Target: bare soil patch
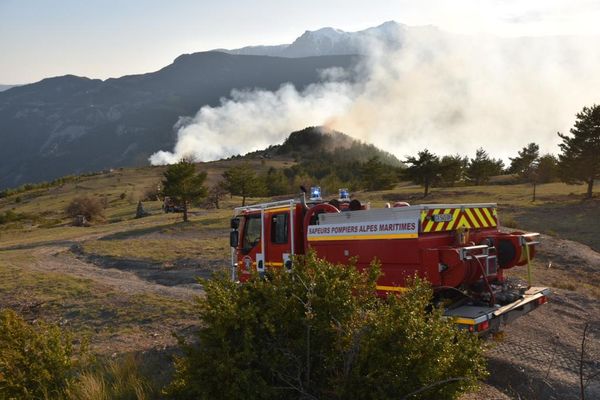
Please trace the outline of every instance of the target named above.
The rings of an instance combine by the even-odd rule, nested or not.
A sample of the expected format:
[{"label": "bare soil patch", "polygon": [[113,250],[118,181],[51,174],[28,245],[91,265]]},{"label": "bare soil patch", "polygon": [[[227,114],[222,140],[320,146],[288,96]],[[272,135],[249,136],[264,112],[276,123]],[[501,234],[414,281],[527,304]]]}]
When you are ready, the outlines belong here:
[{"label": "bare soil patch", "polygon": [[[483,394],[491,387],[514,399],[580,399],[580,373],[585,379],[596,376],[587,383],[586,394],[589,399],[600,398],[600,301],[598,295],[600,268],[600,254],[583,244],[542,234],[542,239],[534,267],[534,284],[544,284],[552,286],[553,293],[548,304],[505,327],[502,333],[494,340],[489,340],[490,346],[488,353],[490,376],[482,389]],[[585,324],[589,324],[584,353],[582,360],[581,344]],[[512,273],[522,277],[524,272],[522,268]]]}]

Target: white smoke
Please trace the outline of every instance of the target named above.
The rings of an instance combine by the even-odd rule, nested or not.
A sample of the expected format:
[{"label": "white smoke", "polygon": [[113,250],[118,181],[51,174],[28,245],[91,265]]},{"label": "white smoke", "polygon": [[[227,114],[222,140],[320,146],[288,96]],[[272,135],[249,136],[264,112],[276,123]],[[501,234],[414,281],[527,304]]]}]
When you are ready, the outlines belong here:
[{"label": "white smoke", "polygon": [[304,127],[311,122],[325,121],[333,114],[343,114],[352,104],[352,85],[344,82],[326,82],[328,83],[311,85],[302,92],[298,92],[291,84],[282,85],[276,92],[262,90],[246,91],[233,91],[230,99],[222,99],[219,107],[203,106],[193,119],[184,119],[179,121],[178,140],[173,152],[158,151],[149,158],[152,164],[171,164],[185,157],[206,161],[265,148],[272,144],[278,143],[288,134],[298,127]]},{"label": "white smoke", "polygon": [[291,132],[308,126],[323,125],[376,145],[402,158],[425,148],[440,155],[449,154],[473,155],[477,147],[483,147],[494,156],[505,159],[530,142],[539,143],[543,152],[557,152],[558,131],[566,132],[573,125],[575,113],[585,106],[600,100],[600,47],[577,38],[502,39],[498,38],[450,35],[431,28],[395,32],[396,36],[383,42],[372,37],[365,42],[365,58],[352,74],[352,80],[337,69],[326,73],[327,80],[298,92],[291,84],[284,85],[277,91],[235,91],[217,107],[203,106],[195,116],[181,121],[178,132],[178,140],[173,152],[159,151],[150,158],[152,164],[174,163],[184,156],[191,156],[197,160],[207,161],[264,148],[280,142]]}]

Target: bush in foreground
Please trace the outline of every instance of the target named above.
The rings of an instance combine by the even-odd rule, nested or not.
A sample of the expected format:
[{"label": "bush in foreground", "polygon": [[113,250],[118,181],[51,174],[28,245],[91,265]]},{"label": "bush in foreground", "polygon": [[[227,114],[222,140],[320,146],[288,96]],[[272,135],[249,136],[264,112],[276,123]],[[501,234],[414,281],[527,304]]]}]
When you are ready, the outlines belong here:
[{"label": "bush in foreground", "polygon": [[199,300],[198,309],[203,325],[197,335],[197,343],[183,345],[184,356],[176,360],[176,376],[167,391],[173,398],[224,399],[234,398],[261,399],[325,398],[330,399],[396,399],[416,393],[411,399],[425,398],[446,399],[454,398],[476,385],[478,379],[485,375],[484,359],[477,338],[457,330],[450,321],[442,319],[441,311],[430,307],[431,289],[423,280],[415,279],[410,289],[401,296],[382,300],[373,296],[379,268],[375,265],[361,273],[352,266],[333,265],[310,255],[303,259],[297,259],[291,272],[271,271],[265,279],[254,275],[248,283],[240,285],[231,282],[225,277],[204,282],[207,296]]},{"label": "bush in foreground", "polygon": [[71,336],[62,332],[57,326],[49,325],[40,322],[30,325],[12,310],[1,310],[0,315],[0,399],[48,399],[62,398],[66,387],[72,379],[76,369],[76,362],[73,357],[73,352],[71,344]]},{"label": "bush in foreground", "polygon": [[86,357],[85,344],[76,355],[71,345],[72,336],[58,327],[40,322],[28,323],[12,310],[1,310],[0,315],[0,399],[25,399],[113,400],[140,400],[156,398],[157,389],[151,384],[150,379],[143,367],[140,359],[132,355],[121,358],[100,362],[91,362],[92,358]]}]

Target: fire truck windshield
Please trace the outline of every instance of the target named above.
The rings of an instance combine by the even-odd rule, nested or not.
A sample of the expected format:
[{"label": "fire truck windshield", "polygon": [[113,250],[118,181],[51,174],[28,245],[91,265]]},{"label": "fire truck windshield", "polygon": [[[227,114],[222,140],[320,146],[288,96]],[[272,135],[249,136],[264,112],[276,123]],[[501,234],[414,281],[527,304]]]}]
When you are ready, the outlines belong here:
[{"label": "fire truck windshield", "polygon": [[250,215],[246,216],[244,227],[243,238],[243,251],[247,253],[260,242],[261,236],[261,223],[260,214],[255,215]]}]

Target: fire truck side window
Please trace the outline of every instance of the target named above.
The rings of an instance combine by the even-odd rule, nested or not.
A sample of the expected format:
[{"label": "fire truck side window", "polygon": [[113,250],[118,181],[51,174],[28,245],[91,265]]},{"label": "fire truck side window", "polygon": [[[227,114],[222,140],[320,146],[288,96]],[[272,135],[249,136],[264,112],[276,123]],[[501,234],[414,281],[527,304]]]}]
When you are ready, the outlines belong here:
[{"label": "fire truck side window", "polygon": [[247,252],[249,251],[260,242],[261,234],[261,222],[260,215],[252,215],[247,217],[244,226],[243,250]]},{"label": "fire truck side window", "polygon": [[271,223],[271,242],[277,244],[284,244],[288,242],[288,216],[287,212],[282,214],[277,214],[272,216]]}]

